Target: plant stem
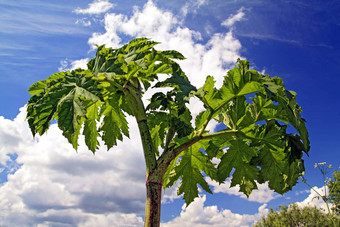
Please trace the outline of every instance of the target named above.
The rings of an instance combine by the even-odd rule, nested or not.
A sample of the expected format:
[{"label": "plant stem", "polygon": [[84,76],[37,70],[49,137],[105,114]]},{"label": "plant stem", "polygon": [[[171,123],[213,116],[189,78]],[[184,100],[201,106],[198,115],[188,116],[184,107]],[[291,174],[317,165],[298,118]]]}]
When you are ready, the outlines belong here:
[{"label": "plant stem", "polygon": [[236,130],[232,129],[233,130],[224,130],[213,133],[208,134],[204,135],[202,135],[202,139],[206,139],[215,138],[221,136],[223,136],[229,134],[234,134],[240,131]]},{"label": "plant stem", "polygon": [[129,84],[124,87],[124,92],[126,96],[127,102],[137,122],[142,142],[143,149],[144,153],[146,168],[146,177],[148,177],[149,173],[155,169],[157,163],[155,154],[156,154],[154,145],[153,145],[149,127],[147,122],[147,118],[144,105],[141,98],[141,90],[132,86],[131,87]]},{"label": "plant stem", "polygon": [[137,121],[139,129],[142,142],[146,167],[146,177],[148,178],[149,175],[151,171],[153,171],[156,167],[157,162],[156,161],[155,152],[151,137],[151,136],[148,125],[146,120],[143,120],[138,122]]},{"label": "plant stem", "polygon": [[159,227],[160,223],[161,201],[162,187],[163,177],[165,172],[157,166],[156,154],[151,135],[148,124],[145,110],[144,105],[141,99],[141,90],[132,85],[126,84],[124,87],[124,92],[125,92],[128,104],[134,115],[138,125],[139,130],[142,143],[144,156],[145,160],[146,170],[146,197],[145,214],[144,227]]},{"label": "plant stem", "polygon": [[145,210],[145,214],[144,227],[159,227],[160,225],[161,204],[162,184],[162,179],[157,179],[160,181],[156,182],[146,181],[146,188],[147,194]]}]

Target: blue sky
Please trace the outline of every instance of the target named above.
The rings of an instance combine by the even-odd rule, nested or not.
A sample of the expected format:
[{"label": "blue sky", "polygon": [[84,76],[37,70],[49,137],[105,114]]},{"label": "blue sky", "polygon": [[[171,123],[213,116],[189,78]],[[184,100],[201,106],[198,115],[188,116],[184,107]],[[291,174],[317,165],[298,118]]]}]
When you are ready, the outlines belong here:
[{"label": "blue sky", "polygon": [[[220,1],[214,0],[184,1],[116,1],[110,0],[28,1],[0,1],[0,211],[0,224],[12,226],[87,226],[99,225],[104,226],[141,226],[144,211],[145,185],[143,157],[140,150],[134,148],[141,147],[136,126],[131,122],[131,139],[106,152],[103,146],[94,157],[82,143],[77,154],[54,125],[47,134],[33,140],[26,123],[24,106],[29,99],[28,88],[32,83],[41,80],[58,71],[80,67],[95,54],[95,44],[117,47],[135,37],[145,36],[161,42],[159,48],[180,50],[187,58],[181,65],[195,86],[201,86],[207,75],[213,75],[220,84],[227,69],[231,68],[238,57],[249,59],[253,68],[273,76],[282,77],[287,88],[298,92],[298,102],[303,109],[302,115],[306,119],[311,141],[310,157],[305,156],[306,177],[313,186],[322,187],[321,174],[313,167],[316,162],[325,162],[339,168],[339,149],[340,108],[338,98],[340,79],[340,5],[335,1]],[[171,188],[165,192],[162,209],[162,226],[247,226],[267,212],[269,207],[296,202],[303,204],[309,202],[322,206],[313,196],[308,188],[301,182],[290,192],[282,196],[275,194],[264,185],[247,200],[234,188],[229,189],[228,184],[220,186],[210,182],[214,195],[204,194],[188,207],[184,209],[182,197],[176,197],[176,188]],[[193,112],[198,111],[200,107],[192,103]]]}]

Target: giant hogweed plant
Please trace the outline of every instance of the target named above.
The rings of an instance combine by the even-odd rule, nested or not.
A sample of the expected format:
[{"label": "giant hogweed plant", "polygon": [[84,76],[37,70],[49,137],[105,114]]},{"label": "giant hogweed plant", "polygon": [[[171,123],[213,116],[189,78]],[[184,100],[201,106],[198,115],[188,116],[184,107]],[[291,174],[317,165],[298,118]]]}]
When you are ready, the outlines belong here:
[{"label": "giant hogweed plant", "polygon": [[[304,173],[303,152],[307,153],[310,148],[305,121],[301,116],[302,109],[296,102],[296,93],[285,89],[281,78],[264,75],[249,68],[249,61],[239,59],[235,67],[227,72],[222,86],[217,90],[213,76],[207,76],[203,87],[197,88],[192,85],[176,61],[185,59],[182,54],[174,50],[160,51],[153,48],[158,43],[145,38],[138,38],[117,49],[98,46],[96,56],[87,63],[88,70],[79,69],[56,73],[46,79],[33,84],[28,90],[31,95],[27,107],[27,119],[32,133],[42,135],[47,131],[52,120],[56,120],[65,137],[77,150],[79,134],[83,133],[88,149],[95,153],[99,145],[98,138],[104,141],[108,149],[116,145],[118,140],[123,140],[124,136],[129,137],[129,129],[126,116],[131,114],[136,120],[139,128],[145,160],[146,172],[146,187],[145,226],[160,226],[160,217],[162,188],[168,188],[180,180],[178,195],[182,195],[188,206],[198,196],[199,186],[207,192],[212,193],[206,180],[206,176],[220,183],[231,177],[231,186],[240,185],[240,191],[249,196],[259,183],[269,182],[269,187],[281,194],[288,191],[296,184],[299,177]],[[186,105],[192,97],[196,97],[204,104],[204,110],[197,115],[192,126],[192,114]],[[146,91],[167,86],[169,91],[155,93],[150,100],[150,104],[145,107],[142,98]],[[213,120],[224,126],[222,130],[211,132],[207,130],[207,125]],[[158,74],[169,75],[163,80],[159,80]],[[294,134],[288,133],[287,128],[295,127]],[[212,161],[213,157],[219,159],[219,165]]]}]

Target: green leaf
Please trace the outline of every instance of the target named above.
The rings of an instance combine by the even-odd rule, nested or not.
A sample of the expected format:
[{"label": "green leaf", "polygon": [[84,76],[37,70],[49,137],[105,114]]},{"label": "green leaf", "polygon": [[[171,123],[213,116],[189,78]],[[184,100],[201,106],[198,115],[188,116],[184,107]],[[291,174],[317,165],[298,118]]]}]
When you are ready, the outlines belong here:
[{"label": "green leaf", "polygon": [[[58,74],[55,80],[49,79],[49,82],[43,82],[39,84],[46,84],[45,91],[31,97],[28,104],[27,113],[27,118],[33,135],[37,133],[41,135],[48,129],[51,120],[57,119],[59,128],[63,131],[63,134],[73,146],[76,149],[78,145],[77,141],[81,125],[86,118],[87,106],[86,102],[83,100],[89,100],[96,101],[100,100],[100,94],[94,82],[88,75],[88,71],[77,70],[63,74]],[[37,92],[37,90],[32,89],[31,91]],[[52,83],[57,81],[57,83]]]},{"label": "green leaf", "polygon": [[[184,199],[187,205],[187,206],[192,202],[193,202],[196,197],[198,197],[198,191],[197,184],[200,184],[202,188],[206,191],[210,193],[212,193],[207,183],[204,179],[203,176],[197,169],[188,167],[190,168],[186,168],[182,170],[183,177],[181,183],[178,189],[178,195],[184,194]],[[189,160],[184,159],[183,162],[187,162]]]},{"label": "green leaf", "polygon": [[239,60],[239,65],[233,69],[229,71],[227,76],[224,77],[224,82],[221,88],[219,89],[214,88],[215,81],[212,76],[208,76],[205,83],[202,88],[200,88],[196,94],[202,101],[206,107],[217,111],[229,102],[229,101],[238,96],[242,96],[264,90],[264,87],[261,85],[260,80],[263,77],[255,71],[248,70],[247,66],[248,62]]},{"label": "green leaf", "polygon": [[87,108],[86,119],[84,123],[84,127],[83,134],[85,137],[85,142],[88,148],[94,153],[95,151],[98,147],[99,143],[97,139],[97,137],[101,137],[100,136],[97,129],[97,123],[99,120],[99,108],[102,104],[100,100],[95,102],[91,102],[93,103],[86,105],[88,106]]},{"label": "green leaf", "polygon": [[210,116],[211,112],[208,108],[208,110],[200,112],[196,117],[195,122],[196,128],[194,129],[198,130],[201,129],[208,119]]},{"label": "green leaf", "polygon": [[296,93],[291,91],[286,90],[283,85],[283,80],[277,77],[271,78],[267,76],[263,78],[263,82],[266,88],[266,93],[269,98],[279,104],[277,117],[281,118],[284,122],[288,122],[298,131],[303,142],[304,150],[307,154],[310,148],[310,145],[308,137],[308,132],[305,124],[305,120],[301,116],[302,109],[296,102]]},{"label": "green leaf", "polygon": [[148,113],[148,124],[151,129],[150,133],[151,133],[152,140],[154,144],[154,148],[158,149],[160,145],[163,149],[165,145],[165,138],[166,132],[169,128],[169,123],[170,125],[169,118],[170,118],[168,114],[164,112],[150,112],[152,113]]},{"label": "green leaf", "polygon": [[151,97],[150,102],[146,109],[149,110],[157,110],[155,109],[161,108],[161,110],[165,110],[169,108],[167,107],[170,106],[170,101],[168,97],[164,94],[161,92],[157,92]]},{"label": "green leaf", "polygon": [[57,113],[58,127],[62,130],[64,135],[76,149],[78,145],[77,142],[79,131],[84,120],[86,116],[87,110],[87,106],[85,100],[98,101],[101,99],[96,95],[100,95],[95,84],[89,77],[86,77],[81,74],[77,73],[77,71],[73,71],[71,76],[66,78],[66,83],[63,84],[63,87],[72,87],[72,89],[59,101],[58,106]]},{"label": "green leaf", "polygon": [[250,148],[243,140],[239,139],[235,140],[231,140],[229,143],[229,148],[228,148],[226,153],[222,156],[221,161],[218,166],[218,173],[217,171],[219,181],[222,182],[227,178],[228,178],[233,168],[237,168],[238,166],[242,166],[244,162],[249,163],[252,157],[256,155],[256,153],[253,148]]},{"label": "green leaf", "polygon": [[31,85],[28,91],[31,95],[36,95],[46,91],[46,89],[50,89],[56,84],[58,85],[59,83],[58,82],[65,77],[66,73],[64,72],[57,72],[59,73],[52,74],[49,78],[45,80],[39,81]]},{"label": "green leaf", "polygon": [[200,149],[200,148],[208,146],[206,140],[195,144],[183,152],[181,156],[177,165],[172,164],[174,168],[171,177],[169,177],[169,182],[171,182],[170,186],[180,178],[183,179],[182,180],[178,189],[178,195],[184,194],[184,199],[188,206],[198,195],[198,183],[206,192],[212,193],[210,189],[201,172],[204,171],[208,176],[212,176],[212,178],[215,178],[215,166],[210,160]]},{"label": "green leaf", "polygon": [[63,134],[73,146],[76,149],[78,145],[77,141],[79,135],[79,131],[84,120],[86,115],[86,107],[82,101],[77,96],[76,88],[73,88],[70,92],[61,99],[58,104],[57,115],[58,124],[59,128],[63,131]]},{"label": "green leaf", "polygon": [[173,117],[173,124],[176,131],[178,135],[178,138],[186,137],[186,136],[190,135],[193,131],[194,130],[191,124],[191,121],[192,117],[190,112],[187,108],[183,108],[184,112],[180,113],[178,113],[179,115],[179,117]]},{"label": "green leaf", "polygon": [[176,92],[176,100],[179,102],[183,101],[184,99],[188,97],[191,92],[196,91],[196,88],[192,85],[191,84],[186,76],[179,66],[178,64],[174,63],[172,65],[172,77],[169,78],[164,81],[160,82],[159,82],[154,86],[157,87],[174,87]]},{"label": "green leaf", "polygon": [[122,112],[120,107],[121,105],[122,100],[119,96],[115,96],[110,99],[106,101],[103,105],[101,109],[100,115],[105,117],[104,118],[102,124],[100,127],[99,131],[103,132],[102,138],[109,150],[112,146],[117,145],[117,139],[122,141],[123,139],[123,134],[129,138],[128,124],[125,117],[124,113]]},{"label": "green leaf", "polygon": [[257,131],[255,136],[256,138],[253,143],[257,143],[261,148],[259,155],[256,159],[261,169],[260,174],[262,179],[269,182],[269,188],[273,189],[277,192],[282,193],[286,186],[285,183],[284,171],[286,164],[286,153],[285,155],[286,142],[285,138],[286,132],[286,126],[282,126],[278,124],[273,120],[271,120],[265,125],[257,128]]},{"label": "green leaf", "polygon": [[27,111],[27,119],[31,130],[33,135],[37,133],[41,135],[46,132],[49,127],[51,119],[53,121],[58,106],[59,100],[66,94],[71,90],[68,88],[63,88],[60,86],[58,86],[59,89],[54,89],[46,95],[40,94],[32,96],[28,102]]},{"label": "green leaf", "polygon": [[239,97],[237,97],[232,100],[221,110],[221,114],[220,118],[224,119],[223,120],[223,123],[229,128],[236,129],[240,129],[244,127],[248,126],[254,122],[247,120],[248,115],[246,113],[248,109],[248,104],[244,95]]},{"label": "green leaf", "polygon": [[159,152],[158,150],[159,146],[163,145],[164,139],[164,131],[162,127],[161,129],[161,125],[157,125],[151,129],[150,132],[154,146],[157,151],[156,155],[159,156]]},{"label": "green leaf", "polygon": [[239,191],[244,193],[248,198],[252,191],[252,190],[257,189],[257,186],[255,181],[258,177],[258,173],[259,171],[257,167],[252,165],[250,165],[244,162],[241,162],[241,164],[235,171],[233,175],[233,177],[231,181],[231,187],[238,185],[240,185],[240,189]]},{"label": "green leaf", "polygon": [[222,148],[220,147],[222,146],[217,146],[214,142],[216,141],[210,140],[209,143],[208,148],[207,146],[206,152],[208,156],[209,159],[211,159],[215,157],[220,159],[220,157],[221,159],[224,153]]},{"label": "green leaf", "polygon": [[174,50],[165,50],[167,51],[163,51],[161,52],[163,56],[164,56],[168,58],[174,59],[178,59],[182,60],[186,58],[179,52]]},{"label": "green leaf", "polygon": [[175,167],[179,164],[177,163],[180,156],[178,156],[172,160],[169,165],[163,177],[163,188],[165,189],[170,187],[174,185],[174,183],[178,180],[178,176],[177,178],[176,175]]},{"label": "green leaf", "polygon": [[[214,87],[215,83],[215,81],[213,77],[211,76],[207,76],[205,83],[202,88],[198,89],[197,93],[196,94],[197,97],[200,98],[204,105],[207,109],[214,109],[214,107],[218,104],[213,102],[218,100],[220,98],[220,94],[219,94],[217,89]],[[230,98],[234,97],[233,96],[231,93]]]},{"label": "green leaf", "polygon": [[165,140],[166,132],[169,128],[169,117],[167,113],[161,112],[155,112],[153,113],[148,114],[148,123],[150,128],[151,128],[150,132],[151,134],[152,140],[157,151],[157,157],[159,154],[158,149],[160,145],[163,149],[165,146]]},{"label": "green leaf", "polygon": [[[301,109],[296,103],[296,93],[285,89],[282,79],[275,77],[264,76],[253,70],[249,70],[249,62],[239,60],[238,66],[228,72],[222,87],[218,90],[214,86],[215,82],[213,78],[208,76],[204,85],[196,93],[205,106],[206,110],[200,113],[196,118],[196,131],[207,125],[212,118],[225,125],[227,129],[208,134],[205,131],[204,138],[210,138],[210,144],[206,151],[210,158],[220,156],[220,152],[223,148],[228,147],[228,152],[221,157],[221,161],[217,169],[218,181],[223,182],[232,172],[232,186],[239,184],[241,190],[248,196],[256,187],[255,180],[262,183],[268,180],[270,188],[280,193],[290,190],[304,170],[302,159],[302,151],[308,152],[309,148],[308,134],[304,120],[301,116]],[[287,125],[280,125],[278,121],[294,126],[300,135],[291,135],[286,132]],[[236,130],[234,135],[230,134],[228,130]],[[253,94],[250,100],[248,94]]]},{"label": "green leaf", "polygon": [[[136,89],[140,89],[139,83],[144,84],[144,92],[149,89],[151,82],[158,78],[156,74],[170,74],[182,76],[185,74],[180,69],[177,63],[176,63],[171,59],[181,59],[185,58],[178,52],[174,51],[157,51],[153,48],[158,42],[151,41],[146,38],[139,38],[131,41],[122,47],[117,49],[107,48],[103,46],[99,46],[95,58],[90,60],[88,67],[98,79],[105,75],[104,81],[110,80],[115,82],[109,86],[114,86],[121,89],[131,83]],[[182,98],[187,94],[190,83],[187,81],[183,80],[183,78],[188,79],[184,76],[181,81],[181,92],[178,92],[178,98]],[[176,70],[182,72],[176,74],[174,68],[177,64]],[[173,85],[173,80],[168,83]],[[130,80],[133,78],[138,80]]]},{"label": "green leaf", "polygon": [[[284,170],[285,172],[284,176],[285,178],[285,188],[281,191],[286,192],[293,189],[292,188],[292,187],[297,184],[299,177],[300,177],[304,174],[305,170],[304,165],[304,161],[301,159],[296,159],[293,161],[288,161],[286,165]],[[288,159],[286,161],[290,159],[288,157]]]},{"label": "green leaf", "polygon": [[257,155],[256,150],[248,145],[244,140],[240,139],[231,140],[229,144],[229,148],[226,153],[222,156],[221,161],[218,166],[218,170],[217,174],[218,178],[221,183],[227,178],[228,178],[233,168],[235,170],[233,174],[232,182],[231,186],[235,186],[236,184],[240,184],[240,190],[248,196],[249,196],[252,190],[257,188],[255,181],[257,179],[259,171],[256,167],[250,164],[250,160]]},{"label": "green leaf", "polygon": [[114,49],[110,48],[106,48],[103,44],[102,46],[98,46],[96,56],[95,58],[91,59],[87,65],[89,70],[91,70],[96,77],[97,77],[101,74],[99,73],[109,72],[118,75],[124,74],[124,72],[121,67],[122,67],[123,63],[121,62],[115,62],[118,58],[118,53],[114,52]]},{"label": "green leaf", "polygon": [[192,124],[189,124],[176,118],[174,120],[174,125],[175,129],[178,134],[178,138],[186,137],[186,136],[190,135],[193,130],[192,126],[190,125]]}]

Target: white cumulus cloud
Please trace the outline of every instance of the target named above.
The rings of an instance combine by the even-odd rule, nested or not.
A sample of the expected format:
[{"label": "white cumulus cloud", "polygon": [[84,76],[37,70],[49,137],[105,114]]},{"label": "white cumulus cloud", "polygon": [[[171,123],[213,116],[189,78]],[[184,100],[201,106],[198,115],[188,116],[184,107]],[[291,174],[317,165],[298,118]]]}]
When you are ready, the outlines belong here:
[{"label": "white cumulus cloud", "polygon": [[92,15],[97,14],[101,14],[106,12],[115,6],[107,0],[95,0],[94,2],[89,4],[88,6],[89,7],[85,9],[79,8],[75,9],[74,12],[78,14],[88,14]]},{"label": "white cumulus cloud", "polygon": [[265,204],[260,206],[258,209],[258,213],[251,215],[245,214],[243,215],[235,213],[227,209],[225,210],[219,210],[217,206],[203,206],[206,200],[206,196],[204,195],[195,199],[193,203],[189,206],[183,205],[181,210],[180,216],[167,223],[163,223],[161,227],[180,227],[184,226],[207,227],[213,226],[216,227],[226,227],[224,226],[233,227],[237,227],[248,226],[255,221],[259,220],[262,216],[267,214],[270,211],[267,209]]},{"label": "white cumulus cloud", "polygon": [[[0,133],[4,136],[1,142],[1,154],[9,154],[14,153],[18,155],[16,162],[22,165],[16,172],[8,175],[8,181],[2,184],[0,188],[0,225],[19,226],[32,226],[38,224],[48,224],[53,220],[54,225],[73,226],[93,220],[104,220],[121,217],[127,218],[126,214],[133,214],[134,219],[140,223],[138,216],[144,213],[145,193],[145,169],[141,149],[135,149],[141,147],[137,125],[133,123],[130,124],[130,139],[125,138],[124,142],[108,152],[103,144],[94,156],[87,148],[81,137],[80,146],[77,153],[62,135],[56,124],[52,124],[46,135],[33,138],[25,120],[25,108],[21,108],[21,112],[14,120],[0,119]],[[5,168],[9,158],[9,155],[1,155],[0,162]]]},{"label": "white cumulus cloud", "polygon": [[[326,185],[326,187],[320,187],[314,186],[313,189],[310,189],[309,194],[307,198],[300,202],[297,202],[296,204],[301,207],[310,206],[316,206],[317,208],[321,208],[326,212],[328,212],[327,206],[325,202],[323,200],[318,194],[318,193],[323,196],[329,194],[329,189]],[[332,205],[330,204],[329,204],[331,209]]]}]

